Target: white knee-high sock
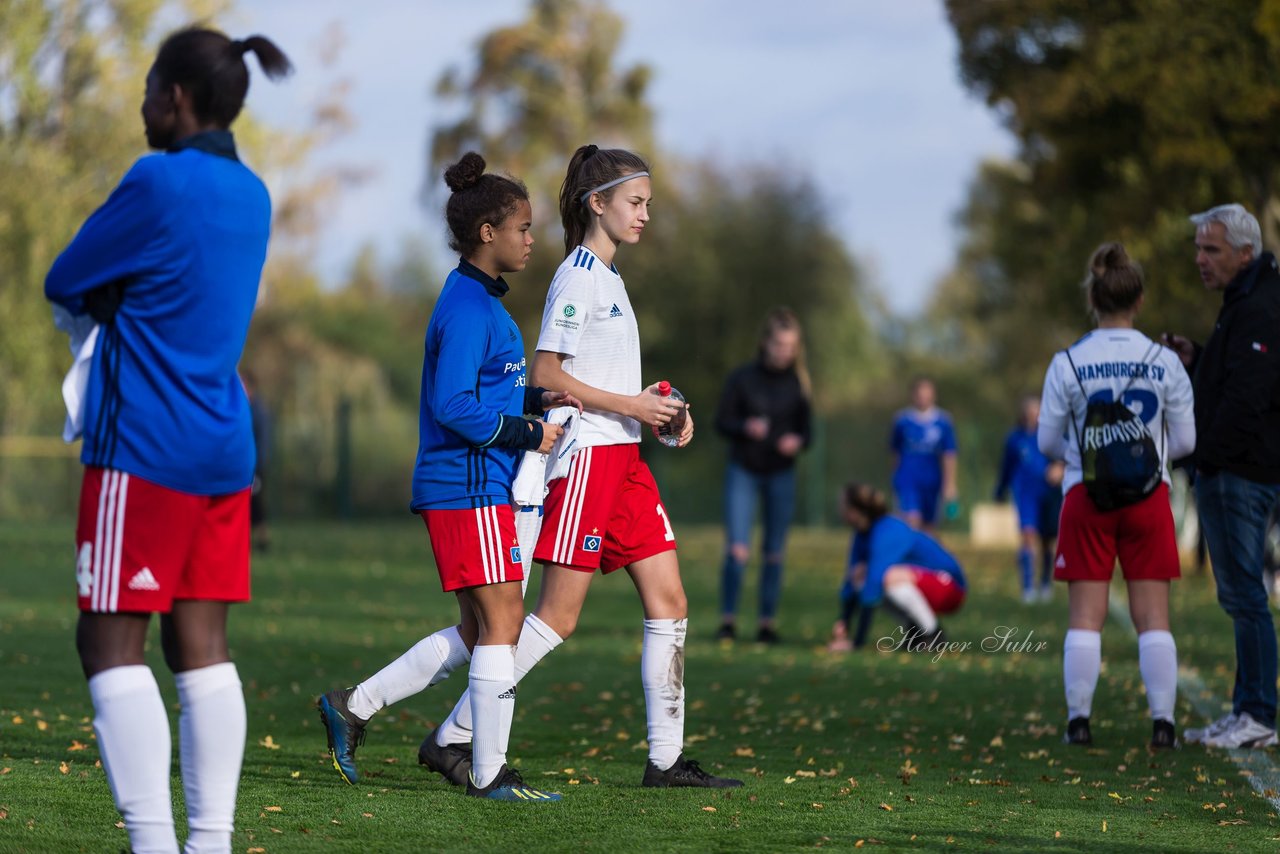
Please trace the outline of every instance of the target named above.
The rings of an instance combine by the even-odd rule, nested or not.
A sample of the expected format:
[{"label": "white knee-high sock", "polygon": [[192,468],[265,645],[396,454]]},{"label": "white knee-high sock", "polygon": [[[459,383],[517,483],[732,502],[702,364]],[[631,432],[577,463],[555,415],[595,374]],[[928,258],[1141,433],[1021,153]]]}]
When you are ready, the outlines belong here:
[{"label": "white knee-high sock", "polygon": [[1147,692],[1150,714],[1153,720],[1173,721],[1177,687],[1177,654],[1175,642],[1171,632],[1163,630],[1152,630],[1139,634],[1139,662],[1140,670]]},{"label": "white knee-high sock", "polygon": [[884,594],[887,599],[902,610],[906,614],[926,633],[933,633],[937,628],[938,622],[935,614],[922,592],[913,584],[898,584],[885,589]]},{"label": "white knee-high sock", "polygon": [[138,854],[178,854],[178,846],[174,825],[170,787],[171,737],[168,717],[154,674],[145,664],[111,668],[94,675],[88,683],[95,714],[94,723],[101,759],[116,805],[124,819],[132,850]]},{"label": "white knee-high sock", "polygon": [[421,640],[401,656],[355,688],[348,702],[348,709],[359,718],[366,720],[385,707],[422,691],[446,678],[454,670],[469,660],[470,655],[455,625],[451,626]]},{"label": "white knee-high sock", "polygon": [[1092,702],[1100,672],[1101,660],[1101,634],[1096,631],[1069,628],[1064,641],[1064,661],[1063,665],[1065,693],[1068,710],[1068,719],[1090,716]]},{"label": "white knee-high sock", "polygon": [[641,664],[642,685],[645,693],[650,761],[661,770],[668,770],[680,756],[683,749],[683,738],[685,711],[684,671],[687,619],[645,619]]},{"label": "white knee-high sock", "polygon": [[230,854],[237,791],[247,732],[245,701],[236,666],[228,662],[175,674],[181,710],[179,719],[180,757],[190,832],[184,848],[185,854]]},{"label": "white knee-high sock", "polygon": [[506,753],[515,703],[515,660],[514,647],[509,645],[475,646],[469,674],[469,690],[474,728],[472,741],[473,747],[472,781],[479,788],[490,784],[506,762]]},{"label": "white knee-high sock", "polygon": [[[515,680],[517,684],[538,662],[562,643],[563,639],[535,614],[530,614],[525,618],[515,653]],[[441,745],[471,743],[473,727],[469,692],[464,692],[449,715],[439,728],[436,742]]]}]

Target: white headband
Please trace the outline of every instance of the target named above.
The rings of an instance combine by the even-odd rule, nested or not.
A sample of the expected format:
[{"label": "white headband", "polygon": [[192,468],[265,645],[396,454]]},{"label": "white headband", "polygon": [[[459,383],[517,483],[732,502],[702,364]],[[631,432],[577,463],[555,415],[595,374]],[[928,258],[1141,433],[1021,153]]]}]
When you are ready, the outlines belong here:
[{"label": "white headband", "polygon": [[591,195],[595,193],[603,191],[635,178],[650,176],[648,171],[633,172],[600,185],[584,193],[581,197],[581,204],[587,204]]}]

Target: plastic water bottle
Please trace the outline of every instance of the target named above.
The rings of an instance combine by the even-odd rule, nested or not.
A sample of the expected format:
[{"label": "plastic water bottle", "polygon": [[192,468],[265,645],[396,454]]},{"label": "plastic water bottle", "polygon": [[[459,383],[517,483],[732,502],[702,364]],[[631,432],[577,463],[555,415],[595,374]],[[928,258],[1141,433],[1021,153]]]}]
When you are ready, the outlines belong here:
[{"label": "plastic water bottle", "polygon": [[672,417],[668,423],[655,429],[655,433],[660,442],[670,447],[676,447],[684,428],[687,416],[684,406],[685,400],[684,396],[667,381],[660,381],[657,386],[655,393],[681,404],[680,408]]}]

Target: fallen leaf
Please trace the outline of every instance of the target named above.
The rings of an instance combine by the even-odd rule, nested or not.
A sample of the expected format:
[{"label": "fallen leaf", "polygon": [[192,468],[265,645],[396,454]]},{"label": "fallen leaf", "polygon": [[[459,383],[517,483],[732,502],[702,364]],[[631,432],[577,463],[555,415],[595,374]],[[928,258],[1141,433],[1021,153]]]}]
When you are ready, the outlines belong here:
[{"label": "fallen leaf", "polygon": [[734,755],[740,757],[745,757],[750,758],[755,756],[754,748],[749,747],[740,747],[735,749]]},{"label": "fallen leaf", "polygon": [[74,739],[72,743],[68,748],[68,752],[74,752],[81,751],[87,749],[86,745]]},{"label": "fallen leaf", "polygon": [[69,773],[69,767],[68,762],[62,761],[59,766],[60,773],[65,774]]},{"label": "fallen leaf", "polygon": [[37,720],[36,723],[37,729],[42,732],[48,730],[48,723],[43,720]]},{"label": "fallen leaf", "polygon": [[247,849],[247,854],[265,854],[266,849],[262,847],[252,847]]},{"label": "fallen leaf", "polygon": [[1055,831],[1054,834],[1054,838],[1060,838],[1061,836],[1061,831]]},{"label": "fallen leaf", "polygon": [[1103,820],[1101,828],[1102,832],[1107,832],[1107,821]]},{"label": "fallen leaf", "polygon": [[791,784],[797,780],[793,777],[788,776],[783,779],[784,784]]},{"label": "fallen leaf", "polygon": [[267,812],[282,812],[282,807],[278,806],[267,806],[263,808]]},{"label": "fallen leaf", "polygon": [[12,723],[15,725],[21,725],[24,723],[24,719],[20,716],[15,715],[12,719]]},{"label": "fallen leaf", "polygon": [[817,776],[816,772],[803,770],[798,770],[794,773],[797,777],[814,778]]},{"label": "fallen leaf", "polygon": [[373,817],[373,813],[364,812],[363,814],[362,812],[362,817],[368,818],[372,818]]},{"label": "fallen leaf", "polygon": [[258,742],[259,746],[269,749],[274,750],[280,749],[280,745],[276,743],[271,735],[268,735]]},{"label": "fallen leaf", "polygon": [[298,779],[300,776],[301,771],[293,771],[290,776],[294,779]]},{"label": "fallen leaf", "polygon": [[714,807],[710,806],[706,806],[702,808],[702,811],[711,812],[715,812],[718,810]]},{"label": "fallen leaf", "polygon": [[821,803],[811,803],[811,807],[815,809],[824,809],[825,805]]},{"label": "fallen leaf", "polygon": [[4,808],[0,808],[0,820],[5,820],[8,816],[8,811]]},{"label": "fallen leaf", "polygon": [[989,747],[1003,747],[1004,743],[1001,735],[996,735],[989,743]]},{"label": "fallen leaf", "polygon": [[885,811],[893,811],[893,807],[886,803],[879,803],[879,808]]}]

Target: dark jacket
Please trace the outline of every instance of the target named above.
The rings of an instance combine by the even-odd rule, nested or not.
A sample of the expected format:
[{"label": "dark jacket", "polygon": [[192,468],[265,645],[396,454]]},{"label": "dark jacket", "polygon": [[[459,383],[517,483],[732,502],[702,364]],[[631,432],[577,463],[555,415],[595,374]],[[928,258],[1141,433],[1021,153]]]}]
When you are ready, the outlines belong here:
[{"label": "dark jacket", "polygon": [[1223,302],[1212,336],[1198,351],[1192,368],[1197,436],[1196,466],[1205,475],[1224,470],[1257,483],[1280,483],[1280,269],[1274,256],[1267,251],[1237,275],[1223,293]]},{"label": "dark jacket", "polygon": [[[748,471],[758,474],[770,474],[782,471],[794,465],[795,458],[777,453],[776,442],[785,433],[795,433],[804,438],[805,447],[809,445],[811,431],[810,404],[794,371],[770,371],[757,361],[739,367],[727,379],[716,415],[716,429],[731,441],[730,458]],[[743,433],[747,417],[762,416],[769,418],[768,434],[763,441],[752,440]]]}]

